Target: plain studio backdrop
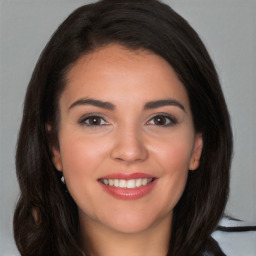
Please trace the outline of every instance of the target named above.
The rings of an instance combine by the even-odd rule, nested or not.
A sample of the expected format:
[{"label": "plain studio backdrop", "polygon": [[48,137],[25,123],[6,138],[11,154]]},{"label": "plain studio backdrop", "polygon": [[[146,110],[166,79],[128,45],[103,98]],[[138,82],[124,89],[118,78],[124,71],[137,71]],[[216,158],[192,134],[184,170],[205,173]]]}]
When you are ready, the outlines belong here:
[{"label": "plain studio backdrop", "polygon": [[[256,49],[256,2],[252,0],[163,0],[167,3],[190,23],[200,35],[211,55],[218,71],[231,116],[234,136],[234,156],[231,173],[231,187],[230,196],[226,210],[227,214],[251,223],[256,223],[256,172],[255,168],[256,154]],[[2,256],[18,255],[13,239],[12,228],[12,218],[19,191],[15,173],[15,152],[17,136],[21,120],[23,104],[26,88],[37,60],[46,43],[59,24],[76,8],[93,1],[85,0],[0,0],[0,251]]]}]

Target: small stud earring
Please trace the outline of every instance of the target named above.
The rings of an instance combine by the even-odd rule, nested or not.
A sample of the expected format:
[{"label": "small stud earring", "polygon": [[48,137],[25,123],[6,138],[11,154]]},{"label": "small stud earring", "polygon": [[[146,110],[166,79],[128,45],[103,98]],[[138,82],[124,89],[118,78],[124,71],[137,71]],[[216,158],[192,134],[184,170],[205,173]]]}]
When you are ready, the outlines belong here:
[{"label": "small stud earring", "polygon": [[61,181],[64,185],[65,183],[65,179],[63,175],[61,178]]}]

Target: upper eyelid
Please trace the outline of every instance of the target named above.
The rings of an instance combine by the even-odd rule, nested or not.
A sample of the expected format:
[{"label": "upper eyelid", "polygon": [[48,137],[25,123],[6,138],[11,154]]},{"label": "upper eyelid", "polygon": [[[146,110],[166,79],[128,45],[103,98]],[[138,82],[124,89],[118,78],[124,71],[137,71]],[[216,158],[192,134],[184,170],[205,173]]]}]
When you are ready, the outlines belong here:
[{"label": "upper eyelid", "polygon": [[153,118],[160,116],[167,118],[169,118],[172,124],[174,125],[178,123],[178,120],[174,115],[166,113],[159,113],[152,115],[148,120],[146,123],[146,124],[150,122],[150,120],[151,122]]},{"label": "upper eyelid", "polygon": [[81,115],[81,119],[84,118],[92,117],[95,116],[100,117],[104,119],[107,118],[103,113],[93,112],[88,113],[83,115]]},{"label": "upper eyelid", "polygon": [[109,122],[107,121],[107,117],[104,115],[100,113],[91,113],[83,115],[79,118],[78,122],[82,122],[86,119],[90,118],[91,117],[97,117],[102,118],[105,122]]},{"label": "upper eyelid", "polygon": [[152,114],[149,118],[148,120],[150,120],[155,117],[160,116],[168,117],[174,119],[178,120],[176,119],[178,118],[174,115],[169,113],[163,112],[157,112],[159,113]]},{"label": "upper eyelid", "polygon": [[[93,116],[101,118],[106,122],[109,123],[108,119],[110,119],[107,116],[102,113],[97,112],[93,112],[91,113],[85,114],[83,115],[79,118],[78,122],[82,122],[86,119],[90,117],[95,117]],[[152,119],[158,116],[163,116],[168,118],[173,119],[177,122],[178,122],[178,120],[176,116],[172,114],[164,112],[157,112],[159,113],[155,113],[149,116],[151,117],[148,117],[146,123],[150,121]]]}]

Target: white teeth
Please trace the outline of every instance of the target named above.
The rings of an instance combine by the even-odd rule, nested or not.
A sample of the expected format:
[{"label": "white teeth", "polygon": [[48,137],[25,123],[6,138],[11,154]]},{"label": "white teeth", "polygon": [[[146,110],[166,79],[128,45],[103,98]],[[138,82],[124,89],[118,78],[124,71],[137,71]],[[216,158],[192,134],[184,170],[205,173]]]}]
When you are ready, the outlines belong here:
[{"label": "white teeth", "polygon": [[142,184],[142,179],[137,179],[136,182],[136,187],[140,187]]},{"label": "white teeth", "polygon": [[108,185],[113,186],[114,185],[114,181],[111,179],[108,180]]},{"label": "white teeth", "polygon": [[135,188],[135,179],[130,179],[132,180],[128,180],[127,183],[127,188]]},{"label": "white teeth", "polygon": [[147,183],[147,178],[144,178],[142,181],[142,185],[145,186]]},{"label": "white teeth", "polygon": [[114,185],[115,187],[119,187],[119,180],[117,179],[114,180]]},{"label": "white teeth", "polygon": [[106,185],[108,185],[108,179],[103,179],[103,183]]},{"label": "white teeth", "polygon": [[149,183],[153,181],[153,178],[142,178],[144,179],[138,178],[140,179],[132,179],[128,180],[120,179],[104,179],[100,180],[106,185],[118,187],[123,188],[134,188],[138,187],[145,186]]},{"label": "white teeth", "polygon": [[120,180],[119,183],[119,187],[124,188],[126,187],[126,180]]}]

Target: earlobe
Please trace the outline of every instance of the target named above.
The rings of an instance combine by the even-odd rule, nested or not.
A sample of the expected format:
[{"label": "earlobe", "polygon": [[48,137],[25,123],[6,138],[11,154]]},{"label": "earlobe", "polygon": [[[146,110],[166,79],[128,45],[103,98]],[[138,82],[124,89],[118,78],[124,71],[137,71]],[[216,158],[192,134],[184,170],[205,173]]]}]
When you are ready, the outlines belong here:
[{"label": "earlobe", "polygon": [[202,153],[203,145],[203,141],[202,134],[198,133],[199,134],[196,134],[194,145],[193,151],[191,157],[189,168],[189,170],[195,170],[199,167],[201,154]]},{"label": "earlobe", "polygon": [[62,169],[62,165],[61,156],[59,150],[54,147],[52,147],[53,160],[52,158],[52,160],[55,167],[58,171],[62,171],[63,167]]},{"label": "earlobe", "polygon": [[58,171],[62,171],[62,163],[61,159],[60,150],[54,145],[52,136],[50,135],[52,130],[52,129],[51,125],[47,124],[46,123],[45,128],[46,130],[49,135],[49,147],[51,151],[52,155],[52,161],[55,167]]}]

